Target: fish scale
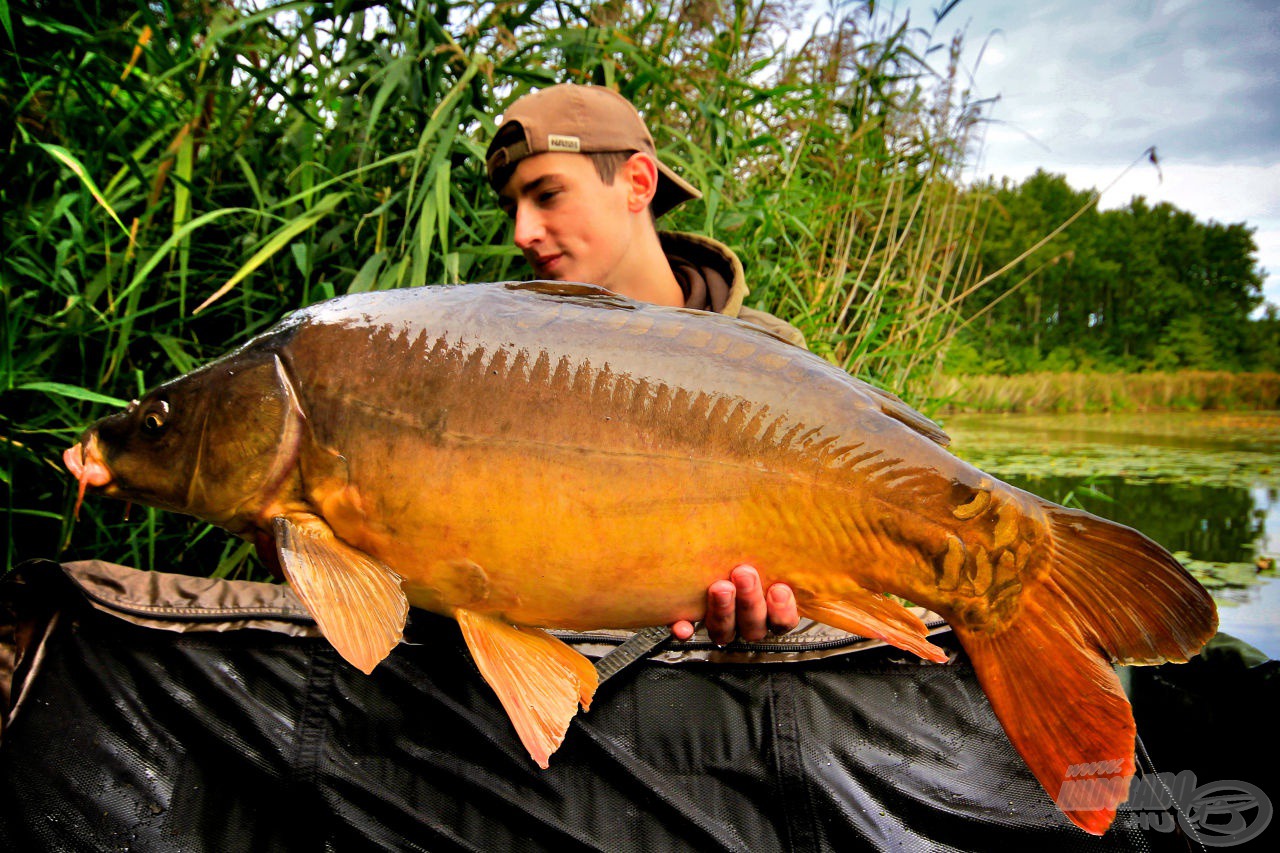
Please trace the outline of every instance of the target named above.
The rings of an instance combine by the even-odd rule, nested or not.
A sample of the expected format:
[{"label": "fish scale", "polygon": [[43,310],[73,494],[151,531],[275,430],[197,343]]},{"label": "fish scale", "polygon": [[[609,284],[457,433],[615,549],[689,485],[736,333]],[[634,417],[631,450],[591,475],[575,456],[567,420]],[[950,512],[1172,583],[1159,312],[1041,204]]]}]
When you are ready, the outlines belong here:
[{"label": "fish scale", "polygon": [[398,644],[409,604],[457,618],[472,654],[535,762],[546,767],[579,708],[588,706],[598,681],[594,667],[542,628],[640,627],[701,618],[707,586],[743,562],[757,567],[763,582],[791,584],[801,614],[942,662],[948,655],[927,641],[928,629],[897,598],[924,606],[949,620],[1014,746],[1067,816],[1090,833],[1106,831],[1133,775],[1134,719],[1111,663],[1181,661],[1195,653],[1217,628],[1210,597],[1166,551],[1135,531],[1012,488],[949,454],[942,430],[901,401],[754,327],[725,317],[636,303],[587,285],[534,283],[436,287],[351,295],[304,309],[228,356],[154,390],[127,411],[95,423],[63,459],[84,488],[209,519],[256,543],[265,560],[293,585],[329,640],[354,665],[368,673]]}]

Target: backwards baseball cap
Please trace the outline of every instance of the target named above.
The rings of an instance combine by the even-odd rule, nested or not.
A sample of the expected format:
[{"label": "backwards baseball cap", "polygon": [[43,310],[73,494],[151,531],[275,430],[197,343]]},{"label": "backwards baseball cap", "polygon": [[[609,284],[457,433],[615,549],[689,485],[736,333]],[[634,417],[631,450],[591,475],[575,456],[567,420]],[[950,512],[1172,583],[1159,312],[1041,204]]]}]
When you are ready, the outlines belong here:
[{"label": "backwards baseball cap", "polygon": [[559,84],[522,97],[508,108],[486,154],[487,178],[496,191],[501,189],[520,160],[540,153],[561,152],[586,154],[635,151],[644,153],[654,158],[659,174],[657,190],[651,206],[656,217],[685,201],[700,198],[701,193],[658,160],[654,142],[635,107],[619,94],[603,86],[568,84]]}]

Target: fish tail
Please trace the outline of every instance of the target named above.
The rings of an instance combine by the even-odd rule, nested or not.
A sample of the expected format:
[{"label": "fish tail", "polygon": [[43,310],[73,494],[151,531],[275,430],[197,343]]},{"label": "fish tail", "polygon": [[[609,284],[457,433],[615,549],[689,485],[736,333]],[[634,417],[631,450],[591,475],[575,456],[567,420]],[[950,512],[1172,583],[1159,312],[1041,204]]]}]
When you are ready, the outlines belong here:
[{"label": "fish tail", "polygon": [[1127,799],[1134,770],[1135,728],[1132,709],[1111,664],[1152,664],[1189,659],[1216,632],[1217,614],[1209,595],[1168,552],[1137,531],[1084,513],[1051,505],[1044,509],[1051,533],[1036,578],[1025,583],[1012,617],[997,627],[954,625],[994,710],[1013,743],[1056,804],[1076,825],[1098,836],[1110,826],[1118,806]]}]

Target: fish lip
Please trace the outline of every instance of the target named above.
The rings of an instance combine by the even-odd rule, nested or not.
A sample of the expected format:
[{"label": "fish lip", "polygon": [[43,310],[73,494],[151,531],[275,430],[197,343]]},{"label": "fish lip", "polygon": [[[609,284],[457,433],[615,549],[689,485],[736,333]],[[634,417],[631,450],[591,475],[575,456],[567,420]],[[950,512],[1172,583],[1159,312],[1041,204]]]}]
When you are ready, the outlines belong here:
[{"label": "fish lip", "polygon": [[63,461],[71,474],[79,481],[88,486],[101,487],[110,483],[113,478],[106,464],[99,447],[96,433],[90,433],[87,438],[63,452]]},{"label": "fish lip", "polygon": [[64,451],[63,461],[69,471],[78,483],[78,492],[74,513],[77,518],[87,487],[102,488],[112,485],[114,479],[102,456],[98,443],[96,432],[89,432],[86,438]]},{"label": "fish lip", "polygon": [[82,458],[84,451],[82,444],[78,443],[64,451],[62,457],[64,465],[72,476],[78,480],[80,479],[84,469]]}]

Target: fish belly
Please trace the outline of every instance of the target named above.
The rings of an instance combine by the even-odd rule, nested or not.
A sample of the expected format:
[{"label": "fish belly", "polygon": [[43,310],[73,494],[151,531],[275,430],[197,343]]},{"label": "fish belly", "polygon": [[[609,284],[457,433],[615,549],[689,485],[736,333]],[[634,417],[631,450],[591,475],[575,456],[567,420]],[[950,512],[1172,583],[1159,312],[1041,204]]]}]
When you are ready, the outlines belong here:
[{"label": "fish belly", "polygon": [[[404,577],[411,604],[444,613],[461,606],[522,624],[575,629],[646,626],[702,617],[707,586],[741,564],[755,565],[766,584],[784,580],[803,594],[832,598],[859,587],[853,569],[860,551],[869,550],[900,568],[921,562],[911,544],[884,540],[869,546],[856,533],[872,529],[847,490],[817,485],[809,479],[690,457],[677,458],[567,446],[526,446],[510,441],[504,446],[455,446],[426,452],[412,470],[368,462],[380,474],[358,487],[366,514],[355,525],[334,524],[337,535],[363,545]],[[403,454],[393,451],[376,458],[400,458]]]}]

